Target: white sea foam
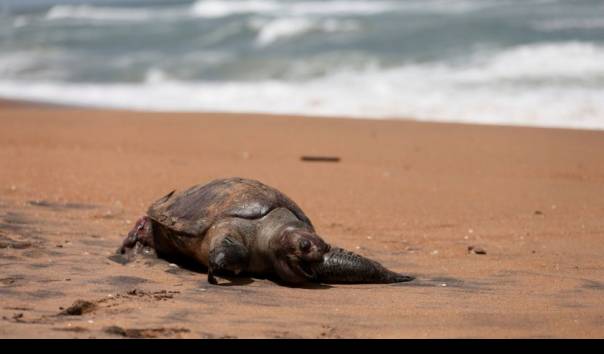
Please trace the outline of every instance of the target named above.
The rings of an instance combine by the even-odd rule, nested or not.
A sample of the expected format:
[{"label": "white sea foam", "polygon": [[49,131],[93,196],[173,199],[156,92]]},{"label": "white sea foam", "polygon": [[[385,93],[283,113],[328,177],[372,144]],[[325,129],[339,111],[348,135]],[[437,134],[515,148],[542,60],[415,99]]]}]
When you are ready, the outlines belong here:
[{"label": "white sea foam", "polygon": [[286,17],[271,20],[255,19],[251,21],[251,24],[258,32],[256,43],[261,46],[266,46],[280,39],[296,37],[311,31],[318,31],[327,33],[353,31],[358,30],[359,26],[354,21],[348,20],[340,20],[328,18],[326,19],[315,19],[299,17]]},{"label": "white sea foam", "polygon": [[259,45],[264,46],[274,42],[278,39],[292,37],[307,32],[316,26],[310,19],[300,18],[282,18],[270,21],[252,21],[252,25],[259,30],[256,41]]},{"label": "white sea foam", "polygon": [[144,7],[116,7],[85,5],[55,5],[47,11],[44,18],[47,20],[84,20],[108,22],[144,22],[154,20],[175,20],[193,16],[189,8],[181,6],[164,7],[160,8]]},{"label": "white sea foam", "polygon": [[273,12],[278,10],[283,7],[276,1],[260,0],[238,1],[203,0],[205,1],[198,1],[192,5],[191,9],[194,14],[201,17],[222,17],[245,13],[260,13]]},{"label": "white sea foam", "polygon": [[566,42],[562,43],[544,43],[518,46],[498,53],[482,63],[483,60],[478,59],[475,67],[460,71],[457,75],[463,79],[481,81],[508,80],[539,80],[576,79],[587,80],[597,78],[604,78],[604,47],[584,42]]},{"label": "white sea foam", "polygon": [[477,0],[414,0],[410,1],[376,0],[322,0],[287,2],[272,0],[198,0],[191,8],[192,12],[199,17],[223,17],[242,14],[260,14],[282,16],[306,16],[310,15],[331,16],[347,16],[351,15],[360,16],[366,16],[395,11],[404,12],[428,12],[451,13],[463,13],[488,7],[501,5],[503,1]]},{"label": "white sea foam", "polygon": [[[604,48],[590,43],[551,43],[513,48],[475,60],[463,66],[447,64],[409,64],[394,68],[371,67],[361,70],[343,70],[310,80],[294,81],[178,82],[162,72],[150,70],[145,82],[137,84],[88,84],[0,80],[0,96],[88,106],[114,107],[140,110],[256,112],[306,114],[310,115],[388,118],[404,117],[427,120],[530,125],[604,129]],[[569,61],[556,60],[551,56],[554,51],[561,57],[573,57]],[[564,84],[558,83],[560,78],[565,79]]]},{"label": "white sea foam", "polygon": [[275,0],[199,0],[188,6],[180,5],[157,7],[119,7],[88,5],[55,5],[47,11],[44,18],[48,20],[68,20],[115,21],[122,22],[127,21],[138,22],[161,19],[166,20],[176,20],[189,17],[200,18],[218,18],[246,14],[253,14],[277,17],[299,17],[310,16],[314,17],[355,16],[369,16],[391,12],[444,13],[464,13],[495,6],[501,6],[507,3],[502,0],[414,0],[405,1],[385,0],[319,0],[286,2]]},{"label": "white sea foam", "polygon": [[50,8],[46,14],[45,18],[50,20],[63,19],[79,19],[125,21],[145,21],[151,19],[155,15],[151,11],[144,8],[121,8],[99,7],[88,5],[57,5]]},{"label": "white sea foam", "polygon": [[243,14],[258,14],[276,16],[295,16],[318,15],[324,16],[333,15],[371,15],[398,9],[401,4],[394,1],[361,1],[337,0],[298,2],[283,2],[271,0],[235,0],[231,1],[219,0],[204,0],[196,2],[189,6],[176,6],[156,8],[150,7],[117,7],[86,5],[56,5],[49,9],[44,17],[48,20],[61,20],[68,19],[106,21],[147,21],[157,19],[176,19],[189,17],[212,18],[217,18]]},{"label": "white sea foam", "polygon": [[155,68],[150,68],[145,74],[145,83],[153,84],[160,83],[168,81],[168,75],[163,71],[159,69]]},{"label": "white sea foam", "polygon": [[28,25],[32,22],[32,19],[26,16],[16,16],[13,21],[12,25],[15,29],[16,28],[24,27]]},{"label": "white sea foam", "polygon": [[32,57],[32,56],[25,52],[12,52],[10,53],[3,53],[0,57],[0,77],[9,77],[35,65],[36,65],[36,58]]},{"label": "white sea foam", "polygon": [[[604,28],[604,18],[569,18],[567,19],[543,20],[534,22],[533,25],[534,28],[540,31],[546,32],[550,32],[566,30],[574,30],[578,29],[583,30],[600,29]],[[604,7],[600,10],[604,13]]]}]

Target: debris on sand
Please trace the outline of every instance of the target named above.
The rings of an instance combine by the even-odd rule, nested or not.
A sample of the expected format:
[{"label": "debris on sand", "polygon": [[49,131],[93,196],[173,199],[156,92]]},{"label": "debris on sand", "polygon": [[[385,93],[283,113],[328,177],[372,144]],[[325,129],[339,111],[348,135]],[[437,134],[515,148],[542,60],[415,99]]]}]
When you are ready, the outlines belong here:
[{"label": "debris on sand", "polygon": [[58,314],[61,316],[80,316],[87,313],[94,311],[98,306],[94,303],[89,301],[83,300],[77,300],[69,307],[65,309]]},{"label": "debris on sand", "polygon": [[544,215],[544,214],[543,212],[539,210],[535,210],[534,213],[534,215]]},{"label": "debris on sand", "polygon": [[24,320],[24,314],[22,313],[15,313],[14,315],[9,318],[10,317],[3,316],[2,319],[6,321],[10,321],[18,323],[24,323],[28,322]]},{"label": "debris on sand", "polygon": [[485,255],[487,254],[486,250],[480,247],[474,246],[468,246],[468,252],[471,253],[479,255]]},{"label": "debris on sand", "polygon": [[134,289],[127,292],[127,295],[141,297],[147,297],[152,298],[155,300],[164,300],[171,299],[173,298],[175,294],[179,294],[181,292],[177,291],[170,291],[164,290],[152,292],[145,291],[145,290],[138,289]]},{"label": "debris on sand", "polygon": [[183,328],[162,328],[164,327],[157,328],[135,329],[124,328],[119,326],[109,326],[104,329],[105,333],[117,335],[128,338],[149,338],[168,337],[190,332],[190,330]]}]

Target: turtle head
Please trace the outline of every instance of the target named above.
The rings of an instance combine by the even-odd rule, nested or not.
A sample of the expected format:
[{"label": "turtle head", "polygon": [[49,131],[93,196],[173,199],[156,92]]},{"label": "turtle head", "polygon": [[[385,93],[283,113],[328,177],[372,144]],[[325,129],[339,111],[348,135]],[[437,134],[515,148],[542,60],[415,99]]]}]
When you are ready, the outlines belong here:
[{"label": "turtle head", "polygon": [[274,243],[271,248],[275,251],[276,259],[276,271],[282,280],[292,283],[298,283],[313,280],[315,276],[312,265],[323,261],[323,257],[331,248],[323,239],[313,232],[291,226],[283,228],[279,236],[274,239]]}]

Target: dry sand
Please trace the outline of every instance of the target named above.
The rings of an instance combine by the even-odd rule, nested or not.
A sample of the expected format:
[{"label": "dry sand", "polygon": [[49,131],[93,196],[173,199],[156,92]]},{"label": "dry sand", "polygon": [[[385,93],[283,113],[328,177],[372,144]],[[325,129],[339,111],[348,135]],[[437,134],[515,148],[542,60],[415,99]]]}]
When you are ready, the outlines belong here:
[{"label": "dry sand", "polygon": [[[604,337],[604,132],[383,121],[206,114],[163,114],[92,111],[11,104],[0,109],[0,337],[182,337],[186,338],[255,337],[347,338],[352,337]],[[144,256],[124,266],[109,259],[127,232],[150,203],[167,192],[228,175],[258,179],[283,191],[302,207],[326,240],[380,261],[391,269],[416,275],[417,281],[394,285],[345,285],[299,288],[283,287],[268,280],[244,279],[231,286],[209,286],[204,275]],[[340,156],[341,162],[301,162],[301,155]],[[81,315],[58,315],[78,300],[85,300]],[[467,252],[470,246],[484,248],[486,256]]]}]

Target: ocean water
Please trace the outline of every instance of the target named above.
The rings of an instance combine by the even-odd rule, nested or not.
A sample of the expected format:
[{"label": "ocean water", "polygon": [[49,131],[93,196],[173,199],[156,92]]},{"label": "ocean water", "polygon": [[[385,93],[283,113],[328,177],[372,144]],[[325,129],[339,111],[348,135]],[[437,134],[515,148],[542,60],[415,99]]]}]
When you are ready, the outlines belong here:
[{"label": "ocean water", "polygon": [[410,118],[420,120],[604,129],[604,0],[197,0],[193,1],[145,0],[0,0],[0,97],[38,100],[47,102],[156,111],[212,111],[284,113],[323,116],[383,118]]}]

